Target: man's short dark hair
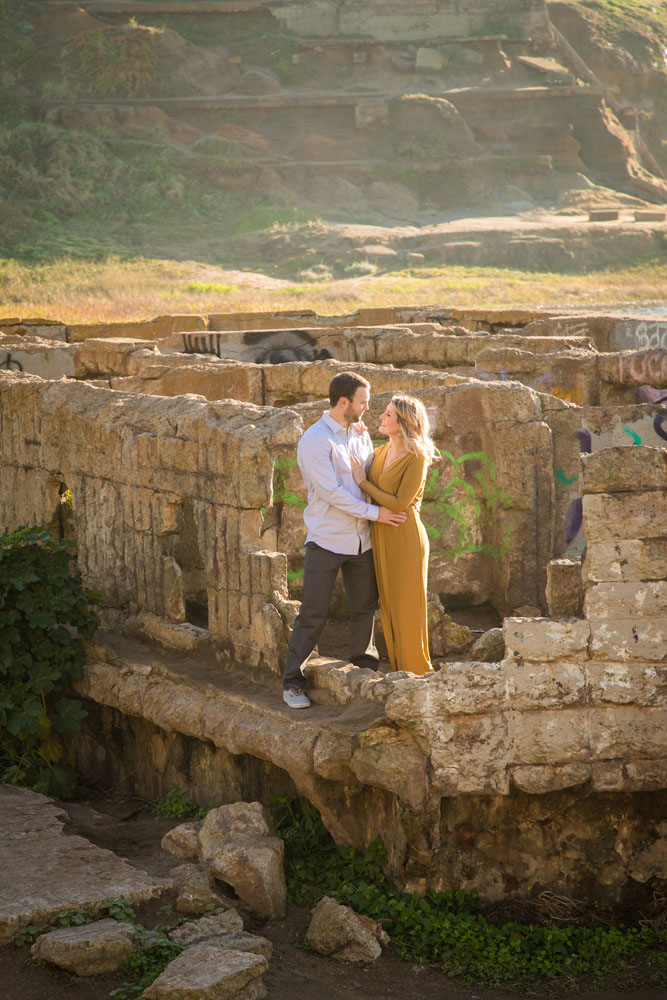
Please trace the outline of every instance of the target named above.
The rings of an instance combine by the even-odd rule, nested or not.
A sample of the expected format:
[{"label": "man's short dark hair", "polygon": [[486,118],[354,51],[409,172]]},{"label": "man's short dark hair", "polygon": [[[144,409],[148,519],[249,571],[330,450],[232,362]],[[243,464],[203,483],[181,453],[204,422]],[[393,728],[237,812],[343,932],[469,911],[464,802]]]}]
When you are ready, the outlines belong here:
[{"label": "man's short dark hair", "polygon": [[363,387],[370,388],[370,383],[363,377],[354,373],[348,372],[344,372],[335,376],[330,383],[329,388],[329,397],[331,408],[335,407],[339,399],[344,397],[351,401],[358,389]]}]

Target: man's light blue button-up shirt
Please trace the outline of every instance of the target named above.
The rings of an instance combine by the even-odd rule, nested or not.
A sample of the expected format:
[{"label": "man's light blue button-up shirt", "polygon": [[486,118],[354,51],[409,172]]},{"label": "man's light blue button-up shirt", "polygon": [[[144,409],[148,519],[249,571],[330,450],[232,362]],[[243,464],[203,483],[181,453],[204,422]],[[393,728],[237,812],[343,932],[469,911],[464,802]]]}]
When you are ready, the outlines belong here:
[{"label": "man's light blue button-up shirt", "polygon": [[367,502],[351,471],[350,456],[355,456],[367,467],[374,448],[368,431],[361,435],[351,428],[346,429],[325,412],[322,418],[308,429],[300,439],[297,450],[298,463],[308,491],[308,503],[304,513],[304,520],[307,530],[307,541],[339,554],[355,554],[366,551],[371,547],[369,520],[377,520],[380,508]]}]

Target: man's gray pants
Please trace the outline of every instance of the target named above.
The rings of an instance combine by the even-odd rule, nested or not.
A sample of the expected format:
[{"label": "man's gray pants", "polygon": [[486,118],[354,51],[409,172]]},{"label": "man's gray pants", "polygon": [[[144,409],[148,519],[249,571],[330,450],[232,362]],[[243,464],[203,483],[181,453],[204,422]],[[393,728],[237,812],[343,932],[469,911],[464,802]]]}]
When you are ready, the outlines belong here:
[{"label": "man's gray pants", "polygon": [[374,615],[378,605],[378,595],[371,549],[356,555],[337,554],[310,542],[306,546],[301,609],[295,622],[287,653],[283,678],[283,688],[303,685],[302,667],[314,649],[326,621],[333,588],[339,569],[342,573],[350,615],[350,640],[349,661],[359,666],[376,668],[380,657],[374,644]]}]

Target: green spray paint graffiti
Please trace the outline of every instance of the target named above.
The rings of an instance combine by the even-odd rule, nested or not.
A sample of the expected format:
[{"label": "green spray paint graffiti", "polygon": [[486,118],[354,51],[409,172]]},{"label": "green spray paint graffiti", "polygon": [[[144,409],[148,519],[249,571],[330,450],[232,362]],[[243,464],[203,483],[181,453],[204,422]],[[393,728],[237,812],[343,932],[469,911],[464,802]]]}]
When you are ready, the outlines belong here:
[{"label": "green spray paint graffiti", "polygon": [[642,444],[642,437],[629,427],[624,427],[623,432],[632,438],[633,445],[638,446]]},{"label": "green spray paint graffiti", "polygon": [[[444,472],[437,467],[432,470],[426,484],[422,512],[422,520],[438,554],[446,557],[455,558],[466,553],[482,553],[496,559],[500,558],[508,551],[515,525],[507,525],[500,545],[477,541],[482,526],[492,524],[500,509],[507,510],[513,506],[512,502],[497,484],[494,464],[484,452],[472,452],[456,457],[444,449],[439,454],[453,466],[451,478],[446,482]],[[438,544],[443,536],[450,536],[453,528],[455,539],[440,550]]]}]

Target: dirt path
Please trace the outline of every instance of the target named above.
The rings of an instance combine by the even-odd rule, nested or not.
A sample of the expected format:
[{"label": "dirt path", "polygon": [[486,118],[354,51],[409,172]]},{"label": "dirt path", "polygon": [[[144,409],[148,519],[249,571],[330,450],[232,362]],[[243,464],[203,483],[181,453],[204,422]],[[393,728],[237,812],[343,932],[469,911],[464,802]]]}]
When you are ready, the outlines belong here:
[{"label": "dirt path", "polygon": [[[274,943],[274,954],[270,968],[264,978],[270,1000],[447,1000],[514,1000],[521,996],[561,998],[576,997],[580,1000],[667,1000],[667,990],[654,987],[606,990],[563,988],[514,991],[468,987],[450,983],[441,973],[399,961],[389,952],[371,967],[339,964],[304,950],[301,944],[308,922],[308,910],[291,906],[285,920],[250,929],[260,931]],[[175,860],[160,848],[162,835],[176,823],[154,817],[145,803],[135,799],[95,798],[84,802],[63,804],[73,821],[67,831],[85,836],[98,846],[112,850],[153,876],[162,877],[174,866]],[[105,1000],[109,992],[126,981],[123,975],[94,976],[89,979],[78,979],[56,969],[32,964],[28,947],[16,948],[10,946],[0,950],[0,997],[4,1000]],[[174,919],[174,898],[168,895],[136,911],[138,920],[148,926]]]}]

